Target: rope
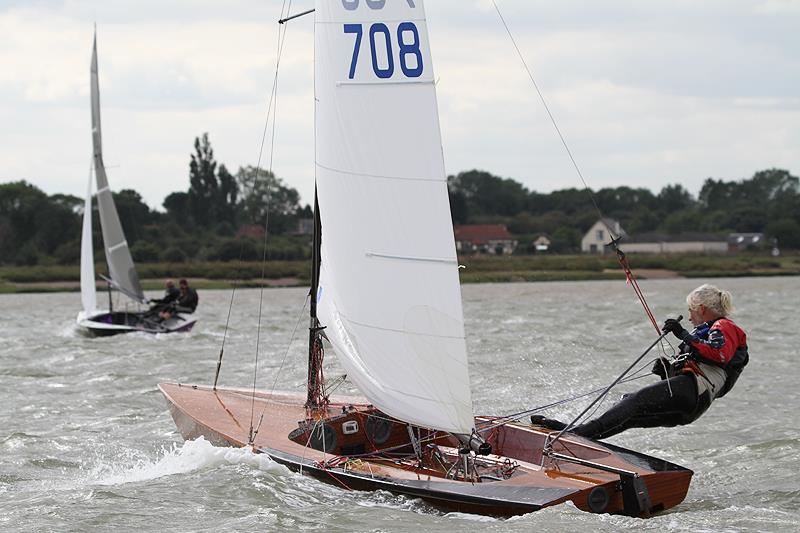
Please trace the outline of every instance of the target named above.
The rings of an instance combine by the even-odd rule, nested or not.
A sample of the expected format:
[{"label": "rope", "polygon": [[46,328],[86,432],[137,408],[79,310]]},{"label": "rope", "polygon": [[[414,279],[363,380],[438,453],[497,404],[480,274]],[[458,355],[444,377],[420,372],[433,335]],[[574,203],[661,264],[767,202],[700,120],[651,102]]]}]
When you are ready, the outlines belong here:
[{"label": "rope", "polygon": [[612,246],[616,252],[619,263],[626,276],[627,283],[631,285],[634,291],[642,305],[650,321],[656,330],[657,333],[660,333],[660,329],[654,315],[649,307],[643,292],[639,286],[637,281],[629,266],[626,256],[616,245],[616,241],[612,241]]}]

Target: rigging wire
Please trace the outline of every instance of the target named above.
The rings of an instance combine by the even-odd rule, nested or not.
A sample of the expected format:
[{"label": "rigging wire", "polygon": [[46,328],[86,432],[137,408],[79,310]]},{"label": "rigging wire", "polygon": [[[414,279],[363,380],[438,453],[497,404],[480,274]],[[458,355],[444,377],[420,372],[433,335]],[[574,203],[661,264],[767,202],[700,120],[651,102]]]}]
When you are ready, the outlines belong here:
[{"label": "rigging wire", "polygon": [[648,317],[659,334],[660,332],[657,322],[635,278],[628,265],[624,253],[618,248],[617,244],[621,238],[607,222],[597,202],[595,195],[589,187],[585,178],[555,118],[518,45],[496,1],[492,0],[495,9],[538,96],[575,170],[591,200],[600,220],[611,236],[611,240],[609,244],[616,252],[620,265],[625,273],[628,283],[632,286]]},{"label": "rigging wire", "polygon": [[[264,128],[260,145],[256,168],[256,174],[250,189],[251,194],[255,194],[260,172],[260,164],[271,114],[273,107],[273,97],[276,93],[276,89],[280,56],[282,50],[280,29],[278,35],[278,49],[276,63],[276,67],[272,90],[270,94]],[[224,347],[230,323],[230,320],[236,292],[241,280],[238,275],[234,280],[225,326],[218,359],[214,382],[213,390],[216,390],[224,352]],[[267,183],[267,206],[265,224],[264,256],[266,252],[267,225],[270,207],[269,202],[269,180]],[[286,4],[286,0],[284,0],[281,10],[281,18],[291,9],[291,0],[290,0],[288,10]],[[244,249],[244,241],[240,247],[239,260],[242,260]],[[262,291],[263,289],[264,265],[262,260]],[[274,118],[273,120],[273,143],[274,141]],[[270,173],[272,168],[272,162],[270,159]],[[259,327],[260,325],[260,307],[259,309]],[[258,351],[258,342],[255,350]]]},{"label": "rigging wire", "polygon": [[[260,174],[261,163],[271,114],[272,118],[272,129],[270,141],[269,161],[266,188],[267,207],[265,213],[261,284],[260,288],[253,379],[249,435],[249,444],[253,444],[254,433],[255,391],[256,393],[262,314],[263,308],[264,280],[266,264],[269,221],[269,217],[271,205],[270,190],[274,158],[275,136],[277,117],[277,91],[281,58],[286,39],[288,25],[279,25],[277,35],[277,46],[275,70],[270,98],[256,166],[256,175],[254,181],[254,190]],[[291,10],[292,0],[284,0],[281,10],[281,18]]]},{"label": "rigging wire", "polygon": [[[480,433],[485,432],[507,424],[533,414],[596,394],[603,391],[607,387],[601,387],[593,390],[529,409],[504,416],[492,419],[490,424],[476,429]],[[627,378],[622,379],[619,383],[626,383],[647,377],[648,374],[637,375],[653,361],[647,363]]]},{"label": "rigging wire", "polygon": [[560,439],[562,435],[572,427],[597,403],[605,397],[612,388],[618,384],[631,369],[643,359],[669,332],[665,332],[657,339],[627,368],[592,402],[563,429],[559,431],[557,435],[552,439],[548,438],[547,448],[552,448],[553,443]]},{"label": "rigging wire", "polygon": [[[576,172],[588,193],[597,213],[601,220],[604,219],[602,213],[597,203],[594,195],[588,185],[569,146],[556,121],[545,98],[536,81],[510,29],[497,4],[496,0],[491,0],[505,29],[514,47],[521,62],[529,77],[560,140]],[[615,232],[610,228],[608,228],[610,234],[616,237]]]},{"label": "rigging wire", "polygon": [[[275,374],[272,386],[270,390],[270,394],[274,393],[278,379],[283,369],[287,359],[289,351],[296,337],[297,331],[305,313],[306,308],[310,299],[310,294],[306,294],[304,305],[299,313],[289,341],[278,369]],[[258,423],[252,433],[252,439],[255,440],[263,421],[266,408],[266,402],[262,407]],[[253,397],[256,396],[254,392]]]},{"label": "rigging wire", "polygon": [[609,245],[614,249],[619,263],[626,277],[626,281],[632,288],[643,308],[646,315],[659,336],[659,342],[662,353],[668,355],[664,343],[671,347],[674,356],[675,349],[662,335],[656,319],[636,278],[631,270],[624,252],[617,246],[622,236],[617,234],[606,220],[597,202],[595,195],[590,188],[553,114],[520,49],[512,32],[499,8],[496,0],[492,0],[493,5],[534,88],[561,142],[597,213],[601,222],[605,226],[611,237]]}]

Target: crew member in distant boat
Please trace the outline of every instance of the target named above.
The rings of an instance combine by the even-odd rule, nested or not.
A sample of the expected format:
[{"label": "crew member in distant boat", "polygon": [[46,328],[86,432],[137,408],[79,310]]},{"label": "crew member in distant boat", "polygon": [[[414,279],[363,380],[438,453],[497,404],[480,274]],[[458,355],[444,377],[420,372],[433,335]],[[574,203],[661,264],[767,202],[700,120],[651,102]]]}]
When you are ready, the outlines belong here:
[{"label": "crew member in distant boat", "polygon": [[158,305],[167,305],[177,301],[181,294],[180,290],[176,287],[172,279],[167,279],[165,283],[165,293],[162,298],[154,299],[150,300],[151,303]]},{"label": "crew member in distant boat", "polygon": [[177,299],[172,302],[170,306],[159,313],[162,320],[165,320],[173,316],[176,312],[190,314],[194,312],[198,306],[199,298],[196,290],[190,287],[186,279],[179,279],[179,293]]},{"label": "crew member in distant boat", "polygon": [[193,313],[198,306],[199,300],[196,290],[190,287],[186,279],[179,279],[179,285],[180,295],[177,304],[181,312]]},{"label": "crew member in distant boat", "polygon": [[[724,396],[732,388],[749,359],[745,332],[728,317],[732,310],[732,294],[705,283],[691,292],[686,299],[691,322],[695,327],[690,333],[675,318],[665,320],[662,331],[671,333],[681,340],[679,356],[672,362],[662,357],[655,362],[652,372],[661,377],[661,381],[628,395],[600,416],[570,429],[572,433],[594,439],[604,439],[631,428],[656,427],[672,427],[691,423],[706,411],[714,399]],[[531,423],[558,430],[564,429],[567,424],[535,414],[531,419]]]}]

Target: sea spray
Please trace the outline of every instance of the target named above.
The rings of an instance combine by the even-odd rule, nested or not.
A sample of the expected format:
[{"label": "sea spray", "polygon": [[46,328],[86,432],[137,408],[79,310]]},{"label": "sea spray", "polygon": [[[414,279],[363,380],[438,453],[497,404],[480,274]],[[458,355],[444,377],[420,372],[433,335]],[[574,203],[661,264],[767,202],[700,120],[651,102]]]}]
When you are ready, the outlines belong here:
[{"label": "sea spray", "polygon": [[217,467],[223,465],[246,465],[261,470],[275,473],[288,472],[288,469],[274,462],[266,454],[257,454],[246,448],[215,447],[202,436],[195,440],[186,441],[181,445],[174,444],[154,461],[141,460],[132,465],[115,465],[111,467],[104,465],[96,469],[93,476],[90,476],[90,484],[106,486],[147,481],[176,474],[185,474],[198,470]]}]

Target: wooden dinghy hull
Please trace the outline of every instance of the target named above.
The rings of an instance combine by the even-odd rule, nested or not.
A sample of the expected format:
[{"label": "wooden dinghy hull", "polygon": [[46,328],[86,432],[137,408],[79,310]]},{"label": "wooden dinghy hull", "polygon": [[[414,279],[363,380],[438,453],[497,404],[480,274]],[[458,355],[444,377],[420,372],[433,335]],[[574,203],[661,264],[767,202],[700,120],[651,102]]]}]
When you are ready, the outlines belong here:
[{"label": "wooden dinghy hull", "polygon": [[[202,436],[217,446],[248,447],[251,420],[264,420],[251,446],[256,453],[264,453],[293,470],[354,490],[382,490],[422,499],[441,509],[495,516],[520,515],[569,501],[583,511],[646,517],[679,504],[685,498],[693,472],[678,465],[615,446],[568,434],[559,439],[552,448],[558,457],[543,455],[542,449],[551,430],[520,424],[508,424],[487,432],[486,439],[493,447],[493,454],[484,460],[512,472],[507,476],[487,476],[476,482],[449,479],[428,470],[385,460],[376,460],[336,454],[350,447],[359,433],[352,431],[372,408],[362,398],[332,397],[324,419],[329,421],[331,441],[339,440],[343,443],[331,453],[323,449],[315,449],[290,438],[290,434],[296,435],[306,419],[305,398],[298,394],[253,392],[240,389],[213,389],[204,386],[163,383],[158,386],[167,400],[170,411],[180,433],[187,441]],[[457,459],[456,443],[441,437],[436,450],[451,450]],[[476,417],[477,428],[490,423],[491,417]]]}]

